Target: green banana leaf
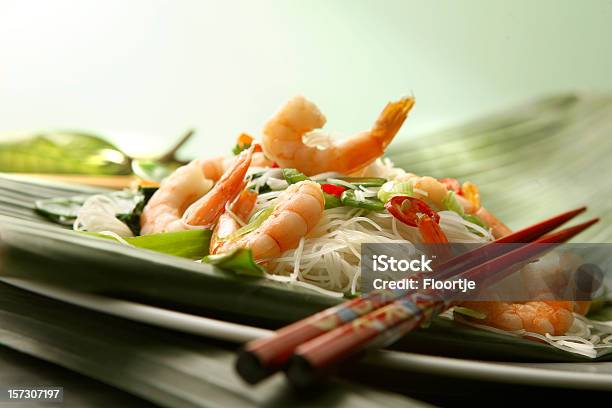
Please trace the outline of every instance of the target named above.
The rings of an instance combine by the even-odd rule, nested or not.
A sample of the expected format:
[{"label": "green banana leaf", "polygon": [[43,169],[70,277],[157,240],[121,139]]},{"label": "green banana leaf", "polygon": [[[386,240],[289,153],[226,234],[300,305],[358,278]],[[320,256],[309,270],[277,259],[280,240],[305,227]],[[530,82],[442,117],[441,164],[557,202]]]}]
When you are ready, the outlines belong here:
[{"label": "green banana leaf", "polygon": [[249,386],[239,379],[233,368],[235,346],[218,342],[204,341],[200,338],[157,328],[98,313],[40,296],[0,283],[0,343],[26,353],[66,367],[124,390],[162,406],[173,407],[304,407],[315,406],[361,407],[372,406],[397,407],[426,406],[405,397],[366,386],[335,381],[332,387],[320,387],[313,393],[294,393],[280,376],[255,387]]}]

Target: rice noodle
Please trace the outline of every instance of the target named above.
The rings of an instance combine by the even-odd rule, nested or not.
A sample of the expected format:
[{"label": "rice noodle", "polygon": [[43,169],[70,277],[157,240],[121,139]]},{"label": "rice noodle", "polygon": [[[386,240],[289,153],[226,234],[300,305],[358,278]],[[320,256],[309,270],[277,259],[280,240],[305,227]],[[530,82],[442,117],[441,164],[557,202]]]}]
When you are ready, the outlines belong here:
[{"label": "rice noodle", "polygon": [[[420,235],[417,229],[398,222],[393,216],[385,212],[378,212],[348,207],[339,207],[324,211],[323,217],[315,229],[299,244],[298,248],[287,251],[274,260],[273,273],[291,277],[297,281],[313,284],[330,292],[355,295],[360,289],[360,262],[361,244],[374,243],[404,243],[415,249],[414,244],[420,243]],[[441,228],[452,235],[457,242],[485,242],[491,240],[490,234],[483,230],[483,237],[472,232],[465,226],[470,226],[477,230],[478,226],[465,221],[460,217],[454,217],[451,212],[441,212]],[[268,206],[273,200],[270,195],[262,199],[262,207],[264,201]]]},{"label": "rice noodle", "polygon": [[73,224],[74,231],[107,232],[111,232],[121,237],[130,237],[134,235],[127,225],[116,218],[115,214],[120,210],[120,206],[114,198],[110,196],[98,194],[91,196],[85,200],[82,206],[78,211],[77,216]]}]

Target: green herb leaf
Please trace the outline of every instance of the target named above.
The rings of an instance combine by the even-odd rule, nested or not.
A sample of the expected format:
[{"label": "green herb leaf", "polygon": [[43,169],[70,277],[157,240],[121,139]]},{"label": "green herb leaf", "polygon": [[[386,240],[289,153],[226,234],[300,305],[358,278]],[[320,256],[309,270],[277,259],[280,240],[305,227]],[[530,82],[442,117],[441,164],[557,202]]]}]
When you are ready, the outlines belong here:
[{"label": "green herb leaf", "polygon": [[343,205],[351,207],[366,209],[376,211],[381,211],[384,209],[384,205],[381,201],[374,198],[370,198],[358,199],[355,194],[355,191],[350,189],[344,191],[341,196],[341,201]]},{"label": "green herb leaf", "polygon": [[251,249],[238,248],[228,253],[222,254],[209,255],[203,258],[203,262],[218,266],[220,268],[234,272],[238,274],[254,276],[263,276],[266,271],[253,260]]},{"label": "green herb leaf", "polygon": [[309,180],[309,178],[305,175],[297,170],[292,168],[283,168],[282,171],[283,176],[288,183],[291,184],[295,184],[301,181]]},{"label": "green herb leaf", "polygon": [[239,145],[241,144],[237,144],[232,148],[232,152],[234,155],[238,155],[243,151],[249,148],[250,148],[251,144],[247,144]]},{"label": "green herb leaf", "polygon": [[[35,202],[35,211],[39,214],[55,222],[65,225],[69,225],[73,223],[77,216],[79,210],[90,195],[78,195],[70,197],[61,197],[39,200]],[[144,206],[145,196],[142,191],[134,192],[126,190],[102,194],[110,197],[118,204],[120,208],[116,215],[118,218],[131,216],[140,203]]]},{"label": "green herb leaf", "polygon": [[[136,247],[150,250],[170,255],[196,260],[208,255],[209,251],[210,240],[212,232],[206,229],[199,229],[195,230],[191,230],[163,233],[153,234],[141,236],[122,238],[127,242]],[[85,234],[96,236],[102,238],[116,240],[114,237],[97,233],[84,232]]]}]

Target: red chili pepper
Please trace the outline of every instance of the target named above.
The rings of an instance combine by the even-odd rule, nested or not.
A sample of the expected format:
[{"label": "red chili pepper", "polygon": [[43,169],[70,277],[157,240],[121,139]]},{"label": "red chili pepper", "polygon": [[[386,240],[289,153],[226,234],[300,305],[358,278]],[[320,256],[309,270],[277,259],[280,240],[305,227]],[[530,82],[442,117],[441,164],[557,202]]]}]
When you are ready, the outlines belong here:
[{"label": "red chili pepper", "polygon": [[275,162],[273,162],[271,168],[280,168],[279,164]]},{"label": "red chili pepper", "polygon": [[385,208],[397,219],[405,224],[415,227],[419,225],[420,219],[423,215],[427,216],[438,224],[440,218],[438,214],[422,200],[413,197],[401,196],[394,196],[385,204]]},{"label": "red chili pepper", "polygon": [[332,184],[322,184],[321,187],[324,192],[328,194],[333,195],[339,198],[346,189],[345,187],[340,186]]},{"label": "red chili pepper", "polygon": [[456,194],[461,195],[463,194],[461,185],[458,180],[457,180],[453,178],[443,178],[438,180],[438,181],[446,186],[448,190],[453,190]]}]

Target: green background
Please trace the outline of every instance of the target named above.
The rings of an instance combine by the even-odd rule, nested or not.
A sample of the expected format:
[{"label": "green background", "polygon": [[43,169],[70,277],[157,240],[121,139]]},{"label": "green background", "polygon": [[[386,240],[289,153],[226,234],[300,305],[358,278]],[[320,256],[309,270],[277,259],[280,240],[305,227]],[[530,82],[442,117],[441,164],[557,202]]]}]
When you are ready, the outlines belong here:
[{"label": "green background", "polygon": [[290,96],[301,93],[317,102],[328,116],[330,128],[346,134],[368,127],[387,100],[413,93],[418,103],[400,137],[405,138],[444,127],[541,96],[568,90],[612,91],[612,1],[604,1],[354,1],[76,1],[0,1],[0,131],[27,130],[70,127],[104,132],[129,151],[146,152],[161,150],[188,127],[195,126],[200,132],[185,151],[189,155],[225,153],[237,133],[245,130],[257,134],[266,118]]}]

